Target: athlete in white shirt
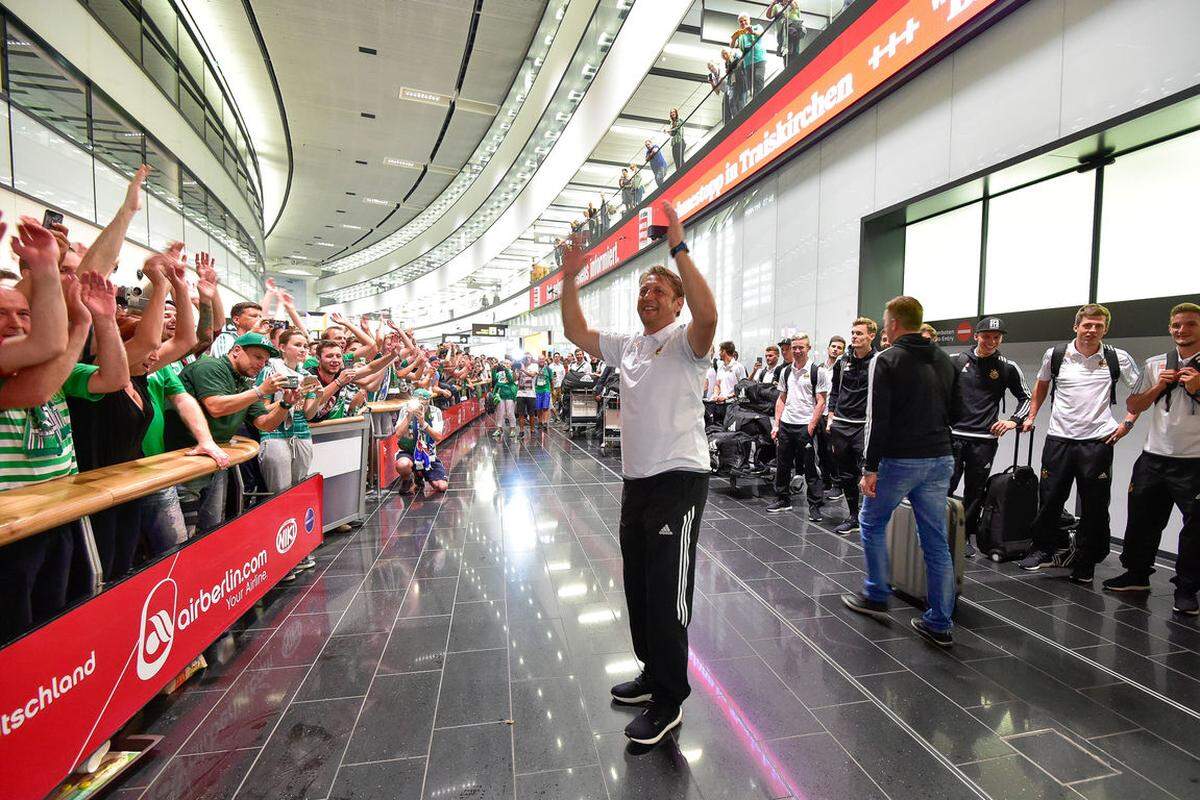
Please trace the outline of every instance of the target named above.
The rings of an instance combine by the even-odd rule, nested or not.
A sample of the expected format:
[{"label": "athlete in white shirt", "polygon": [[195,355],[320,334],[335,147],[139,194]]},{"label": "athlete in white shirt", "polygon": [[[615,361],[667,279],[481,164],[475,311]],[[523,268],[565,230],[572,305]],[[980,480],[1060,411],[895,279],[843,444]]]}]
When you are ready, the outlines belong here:
[{"label": "athlete in white shirt", "polygon": [[810,340],[806,334],[797,334],[791,341],[792,363],[782,371],[778,382],[779,394],[776,404],[772,436],[777,441],[775,488],[778,500],[766,508],[768,512],[777,513],[791,509],[790,486],[793,466],[802,471],[805,477],[810,520],[816,522],[824,521],[820,511],[825,496],[817,470],[814,436],[822,420],[830,386],[829,376],[818,364],[809,362]]},{"label": "athlete in white shirt", "polygon": [[[644,329],[640,335],[603,334],[589,328],[580,305],[576,277],[585,265],[581,242],[576,236],[564,253],[561,307],[566,337],[591,354],[619,367],[622,411],[622,467],[624,480],[619,536],[624,566],[625,591],[634,650],[645,669],[635,680],[612,687],[615,701],[630,704],[650,702],[645,711],[625,728],[625,735],[639,744],[655,744],[682,720],[681,704],[689,693],[687,627],[691,617],[696,545],[708,487],[710,464],[704,428],[701,380],[709,361],[718,313],[711,290],[688,254],[681,223],[672,204],[664,202],[661,209],[668,222],[667,240],[680,274],[656,265],[640,277],[637,310]],[[686,302],[692,318],[690,324],[677,323]]]},{"label": "athlete in white shirt", "polygon": [[1175,346],[1167,352],[1147,359],[1141,378],[1126,404],[1130,414],[1149,414],[1149,433],[1142,453],[1134,464],[1128,498],[1128,515],[1121,560],[1126,572],[1103,582],[1104,590],[1150,592],[1150,579],[1162,534],[1174,505],[1182,512],[1183,525],[1179,535],[1179,553],[1175,566],[1175,612],[1196,616],[1200,611],[1196,593],[1200,588],[1200,390],[1200,306],[1183,302],[1172,309],[1168,327]]},{"label": "athlete in white shirt", "polygon": [[1061,541],[1059,519],[1073,483],[1077,488],[1081,509],[1074,556],[1061,566],[1072,566],[1071,581],[1088,585],[1094,580],[1094,567],[1110,553],[1109,507],[1112,477],[1113,445],[1131,430],[1137,414],[1128,414],[1120,424],[1113,417],[1109,407],[1115,403],[1116,383],[1122,381],[1131,388],[1138,380],[1138,371],[1129,353],[1102,343],[1112,319],[1107,307],[1089,303],[1078,310],[1074,322],[1075,340],[1046,350],[1023,431],[1031,431],[1043,401],[1050,395],[1052,406],[1048,431],[1041,459],[1041,480],[1039,488],[1039,512],[1031,527],[1032,547],[1019,566],[1031,572],[1054,562],[1054,552],[1069,543]]}]

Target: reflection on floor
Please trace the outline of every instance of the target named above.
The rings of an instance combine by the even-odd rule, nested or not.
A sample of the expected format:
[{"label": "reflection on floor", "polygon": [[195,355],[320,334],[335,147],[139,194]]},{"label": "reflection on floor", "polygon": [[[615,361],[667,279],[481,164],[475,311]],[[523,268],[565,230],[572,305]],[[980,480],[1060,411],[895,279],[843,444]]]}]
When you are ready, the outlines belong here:
[{"label": "reflection on floor", "polygon": [[[1107,596],[1047,574],[1021,574],[1012,565],[970,564],[952,652],[941,652],[918,640],[906,622],[915,611],[896,602],[891,625],[849,615],[836,598],[861,582],[861,548],[794,514],[767,516],[765,499],[733,497],[715,480],[697,559],[697,594],[690,632],[692,693],[679,734],[650,751],[632,749],[620,732],[634,712],[609,703],[607,687],[636,673],[626,626],[616,525],[620,491],[616,461],[553,432],[527,442],[495,442],[474,425],[446,447],[454,491],[437,501],[387,501],[352,535],[333,535],[318,552],[319,568],[269,596],[254,616],[211,649],[210,668],[173,697],[157,700],[134,725],[166,737],[155,755],[124,781],[116,798],[551,798],[558,800],[625,798],[898,798],[1196,798],[1200,792],[1200,626],[1170,618],[1170,585],[1161,573],[1148,600]],[[1100,568],[1096,583],[1116,570]]]}]

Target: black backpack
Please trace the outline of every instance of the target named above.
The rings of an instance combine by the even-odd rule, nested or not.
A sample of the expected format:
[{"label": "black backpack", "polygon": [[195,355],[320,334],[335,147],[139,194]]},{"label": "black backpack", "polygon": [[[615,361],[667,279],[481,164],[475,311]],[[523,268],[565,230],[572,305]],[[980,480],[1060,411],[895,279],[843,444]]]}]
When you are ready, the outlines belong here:
[{"label": "black backpack", "polygon": [[774,415],[775,401],[779,395],[779,389],[773,384],[763,383],[744,378],[735,385],[735,394],[738,405],[760,414]]},{"label": "black backpack", "polygon": [[[1120,365],[1116,350],[1105,343],[1102,347],[1103,356],[1109,371],[1111,380],[1110,393],[1110,405],[1116,405],[1116,387],[1120,377]],[[1057,380],[1069,343],[1061,343],[1052,350],[1050,367],[1051,371],[1051,403],[1054,400]]]},{"label": "black backpack", "polygon": [[[809,366],[809,373],[812,389],[814,401],[815,402],[819,380],[819,375],[820,365],[814,360]],[[785,367],[783,374],[776,383],[781,383],[786,387],[793,369],[790,364]]]},{"label": "black backpack", "polygon": [[[1164,400],[1165,406],[1165,410],[1168,414],[1171,409],[1171,397],[1175,390],[1182,385],[1178,382],[1172,384],[1157,397],[1154,402],[1156,403],[1160,400]],[[1180,367],[1180,361],[1178,351],[1173,348],[1166,353],[1166,363],[1164,369],[1168,371],[1177,371]],[[1195,397],[1188,395],[1192,402],[1191,413],[1195,414],[1195,409],[1197,402]]]}]

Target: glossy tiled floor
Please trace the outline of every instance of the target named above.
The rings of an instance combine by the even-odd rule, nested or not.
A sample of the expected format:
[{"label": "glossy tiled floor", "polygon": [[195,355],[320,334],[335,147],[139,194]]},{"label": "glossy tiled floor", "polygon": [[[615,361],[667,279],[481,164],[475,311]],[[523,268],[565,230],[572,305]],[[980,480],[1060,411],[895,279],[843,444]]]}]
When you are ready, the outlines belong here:
[{"label": "glossy tiled floor", "polygon": [[1077,587],[1052,574],[1021,575],[1012,565],[970,564],[953,652],[936,651],[915,636],[906,623],[915,611],[897,603],[891,625],[849,615],[836,597],[862,580],[860,548],[795,514],[768,517],[763,498],[736,498],[715,481],[702,533],[691,636],[693,693],[677,734],[649,752],[629,746],[620,731],[635,712],[609,703],[607,687],[636,673],[626,626],[616,525],[620,493],[616,460],[551,432],[532,442],[494,442],[472,426],[442,451],[452,465],[453,491],[438,501],[388,501],[353,535],[334,535],[317,553],[320,566],[290,586],[274,591],[254,614],[209,652],[210,668],[173,697],[157,700],[131,728],[165,735],[157,753],[124,781],[116,798],[550,798],[557,800],[636,798],[897,798],[1197,798],[1200,790],[1200,626],[1170,618],[1170,585],[1157,574],[1155,593],[1139,602]]}]

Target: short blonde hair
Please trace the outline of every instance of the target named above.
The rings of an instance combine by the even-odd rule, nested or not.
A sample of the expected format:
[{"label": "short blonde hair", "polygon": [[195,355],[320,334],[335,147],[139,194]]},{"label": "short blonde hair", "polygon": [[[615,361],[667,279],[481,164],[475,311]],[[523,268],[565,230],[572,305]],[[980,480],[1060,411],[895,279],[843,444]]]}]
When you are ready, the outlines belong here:
[{"label": "short blonde hair", "polygon": [[1080,307],[1075,315],[1074,326],[1078,326],[1084,317],[1102,317],[1105,321],[1106,331],[1111,325],[1111,313],[1105,306],[1100,304],[1091,303]]},{"label": "short blonde hair", "polygon": [[884,310],[905,330],[915,331],[920,329],[923,323],[923,308],[921,304],[916,298],[909,296],[898,296],[887,302]]},{"label": "short blonde hair", "polygon": [[855,319],[852,324],[852,328],[861,325],[865,326],[872,337],[878,332],[878,325],[873,319],[863,316]]}]

